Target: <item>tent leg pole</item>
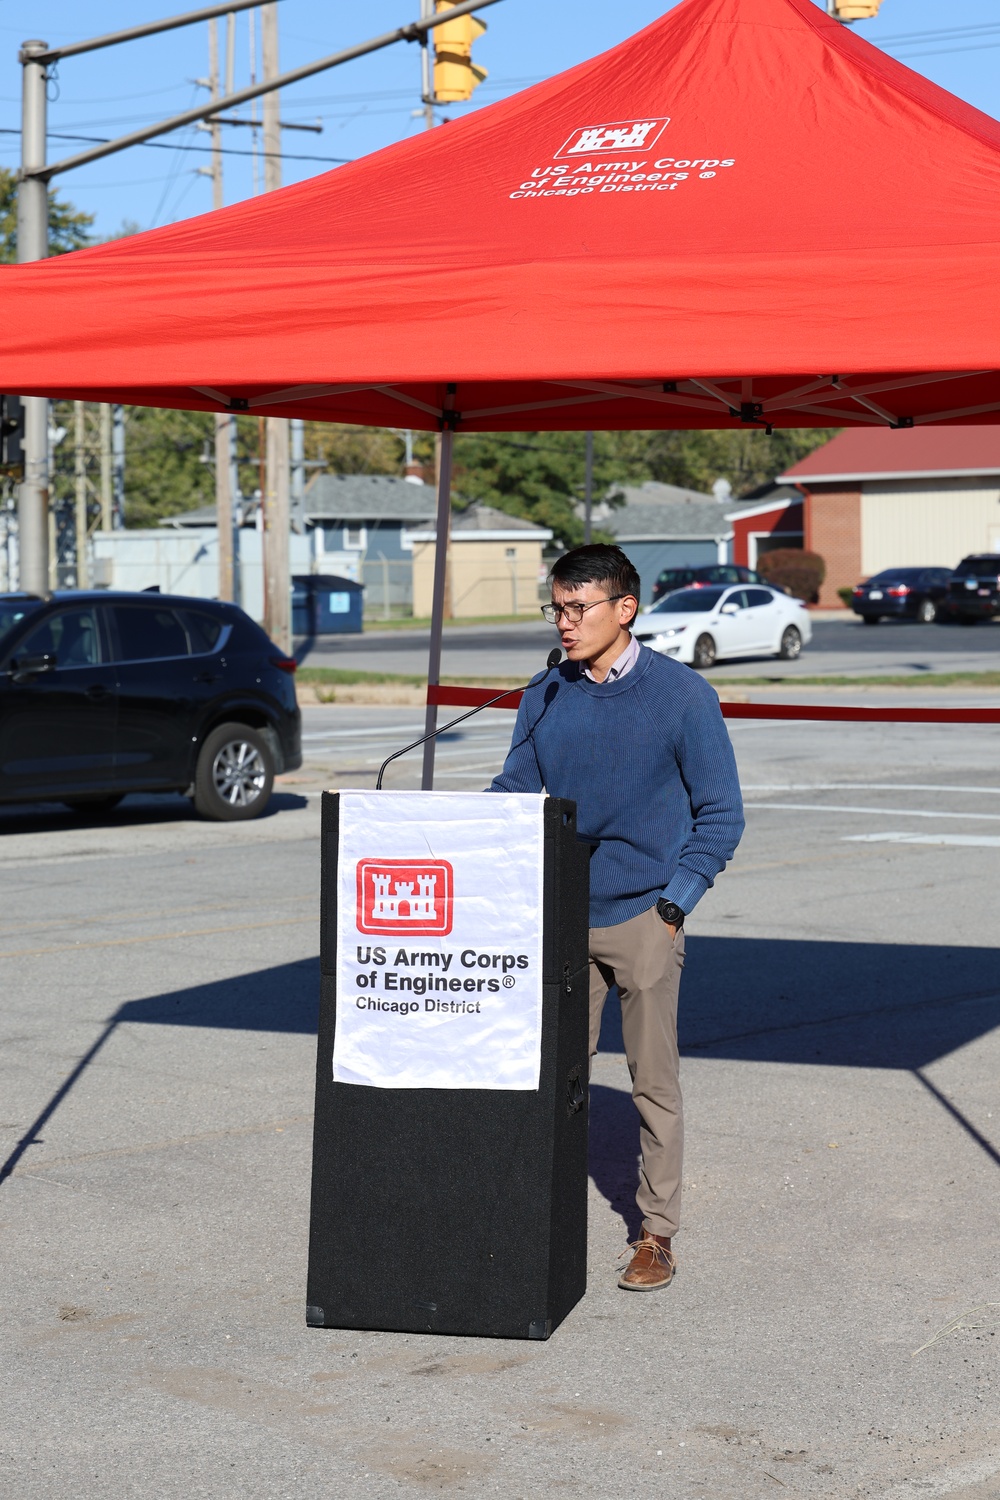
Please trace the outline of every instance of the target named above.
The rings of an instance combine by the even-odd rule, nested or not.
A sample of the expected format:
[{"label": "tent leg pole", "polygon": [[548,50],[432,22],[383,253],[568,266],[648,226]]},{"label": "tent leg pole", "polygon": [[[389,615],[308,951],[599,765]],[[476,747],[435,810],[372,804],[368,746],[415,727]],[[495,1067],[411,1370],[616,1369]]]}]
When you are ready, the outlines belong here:
[{"label": "tent leg pole", "polygon": [[[440,463],[438,481],[435,552],[431,629],[428,668],[428,685],[438,685],[440,673],[448,550],[451,519],[451,487],[453,432],[449,426],[441,434]],[[422,790],[433,790],[436,739],[426,740],[423,751]],[[425,719],[425,734],[432,735],[437,728],[437,705],[427,704]]]}]

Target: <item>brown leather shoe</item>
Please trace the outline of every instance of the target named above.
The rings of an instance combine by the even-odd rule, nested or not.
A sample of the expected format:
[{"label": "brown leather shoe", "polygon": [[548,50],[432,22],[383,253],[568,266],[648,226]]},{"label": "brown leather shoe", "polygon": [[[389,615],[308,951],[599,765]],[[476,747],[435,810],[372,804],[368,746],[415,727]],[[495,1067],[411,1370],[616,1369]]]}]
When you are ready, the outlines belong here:
[{"label": "brown leather shoe", "polygon": [[644,1228],[639,1238],[628,1247],[634,1251],[631,1261],[617,1282],[620,1288],[639,1291],[653,1291],[669,1285],[676,1271],[676,1261],[671,1249],[671,1238],[654,1235]]}]

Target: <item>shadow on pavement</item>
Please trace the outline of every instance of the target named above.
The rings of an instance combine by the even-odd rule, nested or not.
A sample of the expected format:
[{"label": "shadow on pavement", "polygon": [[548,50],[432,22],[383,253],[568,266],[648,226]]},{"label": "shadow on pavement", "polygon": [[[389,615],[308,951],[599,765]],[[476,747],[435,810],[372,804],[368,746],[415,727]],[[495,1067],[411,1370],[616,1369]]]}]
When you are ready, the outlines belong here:
[{"label": "shadow on pavement", "polygon": [[[704,937],[690,937],[681,996],[679,1028],[681,1055],[743,1061],[907,1070],[990,1160],[1000,1167],[1000,1152],[924,1072],[929,1065],[1000,1026],[1000,966],[995,948]],[[637,1184],[638,1118],[628,1093],[591,1085],[591,1169],[596,1185],[634,1234],[638,1222],[631,1199]],[[599,1051],[622,1053],[621,1009],[613,992],[604,1010]]]},{"label": "shadow on pavement", "polygon": [[628,1092],[593,1083],[590,1089],[589,1170],[595,1185],[612,1208],[624,1221],[628,1240],[634,1240],[640,1233],[642,1218],[635,1201],[638,1179],[639,1141],[639,1118]]},{"label": "shadow on pavement", "polygon": [[[706,937],[689,937],[681,997],[680,1036],[682,1053],[752,1061],[910,1070],[924,1066],[1000,1026],[1000,953],[994,948]],[[316,1028],[319,980],[318,960],[313,958],[126,1003],[114,1020],[312,1034]],[[605,1008],[600,1051],[622,1052],[620,1009],[613,996]]]},{"label": "shadow on pavement", "polygon": [[[719,1057],[741,1061],[908,1070],[998,1167],[1000,1153],[923,1072],[929,1064],[1000,1026],[1000,974],[996,949],[797,940],[696,937],[690,938],[681,1002],[681,1052],[688,1056]],[[2,1182],[120,1024],[131,1023],[315,1034],[318,1014],[319,964],[314,958],[125,1003],[110,1019],[96,1041],[50,1098],[0,1170]],[[637,1119],[628,1093],[595,1084],[591,1089],[594,1180],[609,1202],[627,1217],[636,1179]],[[613,997],[605,1007],[600,1051],[621,1053],[620,1009]]]},{"label": "shadow on pavement", "polygon": [[117,1023],[125,1022],[279,1032],[315,1035],[317,1030],[320,976],[319,959],[314,957],[235,977],[123,1004],[113,1019]]},{"label": "shadow on pavement", "polygon": [[[64,831],[82,828],[114,828],[201,821],[190,798],[178,793],[140,793],[127,795],[121,804],[112,810],[69,809],[59,802],[10,803],[0,806],[0,840],[6,835]],[[272,793],[266,808],[254,821],[264,821],[281,813],[306,808],[309,799],[291,792],[277,790]]]},{"label": "shadow on pavement", "polygon": [[[997,948],[689,936],[681,994],[679,1026],[681,1053],[753,1061],[910,1070],[925,1066],[1000,1025],[1000,953]],[[620,1009],[613,999],[605,1006],[600,1051],[622,1051]]]}]

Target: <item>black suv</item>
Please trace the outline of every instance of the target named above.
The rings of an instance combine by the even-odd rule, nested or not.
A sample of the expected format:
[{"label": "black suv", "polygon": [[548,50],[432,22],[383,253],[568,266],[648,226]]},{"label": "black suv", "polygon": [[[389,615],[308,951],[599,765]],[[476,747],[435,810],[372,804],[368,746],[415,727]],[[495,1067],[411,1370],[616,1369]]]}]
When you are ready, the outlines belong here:
[{"label": "black suv", "polygon": [[267,805],[275,775],[301,765],[301,718],[294,687],[295,661],[282,655],[259,626],[234,604],[150,593],[80,592],[39,596],[0,594],[0,803],[55,799],[75,808],[112,809],[129,791],[189,792],[201,816],[228,821],[255,818]]},{"label": "black suv", "polygon": [[663,570],[658,576],[652,590],[652,603],[656,602],[668,593],[684,588],[706,586],[716,584],[732,584],[741,583],[766,584],[766,580],[755,571],[741,565],[729,564],[678,567]]},{"label": "black suv", "polygon": [[947,594],[942,606],[942,613],[968,624],[1000,614],[1000,553],[973,554],[963,559],[951,575]]}]

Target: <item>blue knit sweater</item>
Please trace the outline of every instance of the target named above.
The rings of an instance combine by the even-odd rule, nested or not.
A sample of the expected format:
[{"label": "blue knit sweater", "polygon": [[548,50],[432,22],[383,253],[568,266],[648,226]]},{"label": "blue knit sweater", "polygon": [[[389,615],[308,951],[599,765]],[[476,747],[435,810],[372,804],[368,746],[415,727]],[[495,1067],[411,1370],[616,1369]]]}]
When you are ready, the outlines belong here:
[{"label": "blue knit sweater", "polygon": [[570,661],[533,679],[524,693],[507,759],[490,792],[542,792],[577,802],[579,835],[597,844],[590,864],[591,926],[614,926],[643,913],[663,895],[689,913],[733,854],[745,824],[733,751],[714,690],[688,667],[643,647],[635,666],[618,681],[594,683]]}]

